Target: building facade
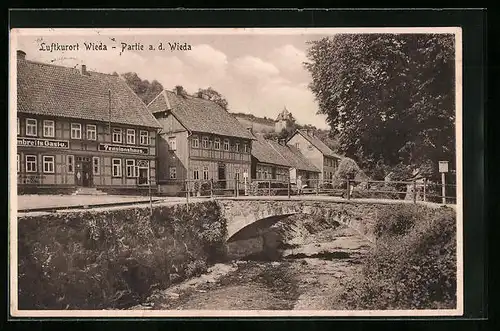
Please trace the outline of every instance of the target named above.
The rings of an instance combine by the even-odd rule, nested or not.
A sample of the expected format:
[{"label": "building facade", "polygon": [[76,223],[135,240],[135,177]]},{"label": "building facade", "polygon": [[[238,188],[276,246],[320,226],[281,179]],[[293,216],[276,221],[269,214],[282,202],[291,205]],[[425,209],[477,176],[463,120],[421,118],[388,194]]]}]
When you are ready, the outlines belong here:
[{"label": "building facade", "polygon": [[18,193],[62,192],[70,193],[81,187],[95,188],[103,191],[139,193],[148,190],[150,185],[156,190],[156,135],[160,125],[149,112],[144,104],[119,76],[87,71],[84,65],[77,69],[40,63],[26,60],[24,52],[18,50],[17,71],[17,152]]},{"label": "building facade", "polygon": [[297,130],[287,142],[287,145],[294,147],[317,168],[320,170],[319,179],[321,183],[331,181],[338,168],[338,166],[342,157],[333,152],[330,148],[310,131],[304,130]]},{"label": "building facade", "polygon": [[173,91],[163,90],[148,106],[162,127],[159,137],[158,152],[160,167],[158,171],[158,181],[161,193],[176,194],[185,189],[194,190],[204,183],[212,182],[215,188],[229,190],[234,189],[236,180],[240,181],[249,174],[251,165],[252,136],[234,117],[216,103],[201,96],[191,96],[184,94],[180,88]]}]

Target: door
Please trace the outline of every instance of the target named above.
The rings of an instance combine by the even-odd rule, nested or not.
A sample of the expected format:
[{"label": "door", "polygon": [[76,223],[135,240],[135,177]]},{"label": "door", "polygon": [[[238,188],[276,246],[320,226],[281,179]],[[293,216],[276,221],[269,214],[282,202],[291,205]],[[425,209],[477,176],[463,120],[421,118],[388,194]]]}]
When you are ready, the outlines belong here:
[{"label": "door", "polygon": [[92,170],[91,165],[89,161],[87,161],[82,163],[82,186],[85,187],[91,187],[92,185]]},{"label": "door", "polygon": [[218,168],[218,179],[220,183],[221,186],[222,184],[222,188],[226,188],[226,173],[225,164],[223,163],[219,163]]},{"label": "door", "polygon": [[93,185],[92,170],[92,166],[90,157],[76,157],[76,161],[75,182],[77,186],[90,187],[94,186]]},{"label": "door", "polygon": [[141,185],[145,185],[149,184],[149,173],[148,168],[139,168],[138,171],[138,184]]}]

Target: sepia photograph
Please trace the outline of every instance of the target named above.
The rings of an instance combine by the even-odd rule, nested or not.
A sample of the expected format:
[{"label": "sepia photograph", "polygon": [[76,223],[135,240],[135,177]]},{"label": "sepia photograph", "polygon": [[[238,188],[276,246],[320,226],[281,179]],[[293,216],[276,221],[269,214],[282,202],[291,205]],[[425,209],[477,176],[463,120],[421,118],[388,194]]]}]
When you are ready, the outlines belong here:
[{"label": "sepia photograph", "polygon": [[324,28],[16,29],[10,30],[9,131],[9,205],[10,311],[14,317],[372,316],[455,316],[463,314],[462,167],[462,35],[459,27],[431,28]]}]

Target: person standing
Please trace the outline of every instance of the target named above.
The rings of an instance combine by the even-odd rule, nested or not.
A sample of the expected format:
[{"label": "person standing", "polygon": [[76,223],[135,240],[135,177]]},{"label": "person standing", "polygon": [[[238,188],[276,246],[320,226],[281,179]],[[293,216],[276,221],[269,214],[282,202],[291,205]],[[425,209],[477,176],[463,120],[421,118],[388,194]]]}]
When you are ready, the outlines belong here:
[{"label": "person standing", "polygon": [[297,187],[297,191],[298,193],[296,194],[300,195],[302,192],[302,181],[301,176],[298,176],[297,180],[296,181]]}]

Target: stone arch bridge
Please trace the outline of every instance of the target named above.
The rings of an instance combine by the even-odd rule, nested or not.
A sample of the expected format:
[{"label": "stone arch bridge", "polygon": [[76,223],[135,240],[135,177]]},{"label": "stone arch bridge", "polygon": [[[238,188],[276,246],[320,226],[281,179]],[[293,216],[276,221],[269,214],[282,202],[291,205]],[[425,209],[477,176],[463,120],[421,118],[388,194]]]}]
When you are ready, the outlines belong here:
[{"label": "stone arch bridge", "polygon": [[289,216],[297,214],[305,214],[315,216],[324,216],[329,220],[343,224],[353,229],[370,242],[374,243],[375,239],[373,228],[373,224],[377,213],[381,207],[381,203],[368,202],[364,203],[360,202],[340,201],[320,201],[313,199],[309,200],[305,199],[300,200],[278,199],[269,200],[269,199],[222,198],[217,200],[228,223],[228,242],[237,240],[238,236],[249,227],[267,227]]}]

